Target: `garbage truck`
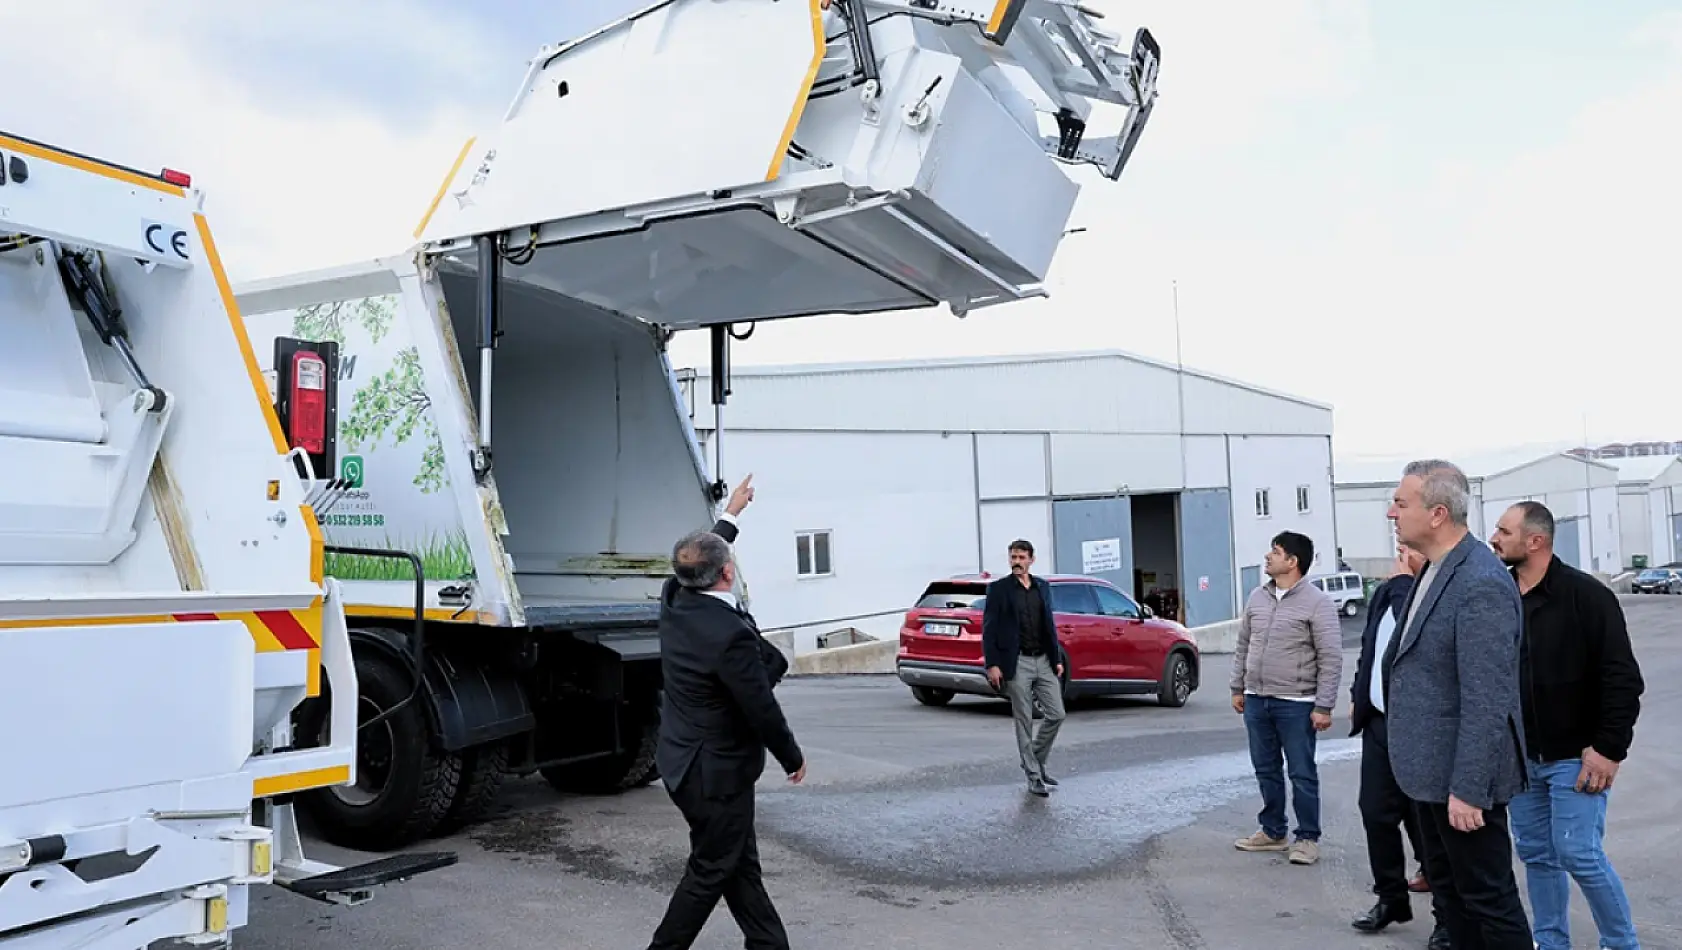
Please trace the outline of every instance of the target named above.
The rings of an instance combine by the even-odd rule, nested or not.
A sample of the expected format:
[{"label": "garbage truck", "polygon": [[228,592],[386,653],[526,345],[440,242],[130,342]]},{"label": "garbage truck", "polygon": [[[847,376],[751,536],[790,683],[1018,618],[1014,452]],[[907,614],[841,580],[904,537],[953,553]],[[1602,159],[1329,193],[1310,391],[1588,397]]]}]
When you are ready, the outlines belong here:
[{"label": "garbage truck", "polygon": [[[275,882],[323,902],[361,903],[375,886],[450,864],[449,853],[396,855],[348,869],[306,859],[290,797],[357,778],[357,683],[339,583],[323,571],[329,548],[272,407],[197,190],[186,173],[143,171],[0,132],[0,549],[0,832],[0,947],[4,950],[139,950],[165,940],[220,947],[246,922],[250,887]],[[341,687],[332,702],[314,704],[323,727],[307,748],[294,741],[291,716],[327,679]],[[369,551],[367,556],[404,561],[396,551]]]},{"label": "garbage truck", "polygon": [[[714,412],[728,402],[730,347],[763,321],[944,306],[956,314],[1046,294],[1042,286],[1081,187],[1075,174],[1118,180],[1155,102],[1159,49],[1146,29],[1125,38],[1102,29],[1095,12],[1067,0],[786,0],[661,0],[566,43],[539,49],[500,125],[463,146],[403,251],[384,258],[241,284],[236,297],[293,462],[321,511],[326,574],[343,593],[354,678],[330,671],[294,719],[294,746],[312,749],[348,689],[363,720],[354,779],[298,794],[329,841],[363,850],[391,850],[483,818],[507,775],[537,774],[562,791],[613,794],[654,780],[661,689],[656,604],[675,538],[709,521],[724,492],[724,438],[703,458],[670,362],[669,343],[686,330],[710,335]],[[361,551],[410,551],[420,570]]]}]

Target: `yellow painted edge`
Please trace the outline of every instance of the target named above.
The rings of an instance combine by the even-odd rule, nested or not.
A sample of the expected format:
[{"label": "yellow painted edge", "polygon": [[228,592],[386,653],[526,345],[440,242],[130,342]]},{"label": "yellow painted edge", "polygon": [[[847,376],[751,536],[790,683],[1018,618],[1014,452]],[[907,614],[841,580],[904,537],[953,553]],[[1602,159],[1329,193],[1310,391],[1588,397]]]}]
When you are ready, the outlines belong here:
[{"label": "yellow painted edge", "polygon": [[312,649],[308,651],[307,664],[306,697],[318,697],[321,693],[321,675],[322,671],[320,657],[321,649]]},{"label": "yellow painted edge", "polygon": [[0,148],[140,187],[147,188],[177,197],[185,197],[185,189],[180,186],[97,161],[70,154],[51,148],[0,135]]},{"label": "yellow painted edge", "polygon": [[826,39],[823,27],[821,0],[808,0],[814,49],[807,71],[766,174],[765,181],[772,181],[778,177],[786,155],[801,119],[814,83],[822,64],[826,47]]},{"label": "yellow painted edge", "polygon": [[268,397],[268,388],[264,380],[248,333],[244,325],[231,284],[215,246],[206,217],[201,213],[195,213],[195,221],[201,244],[214,277],[259,405],[266,422],[277,454],[285,455],[289,450],[275,410]]},{"label": "yellow painted edge", "polygon": [[66,617],[0,620],[0,629],[12,629],[42,627],[99,626],[106,625],[116,626],[149,623],[172,623],[177,622],[172,615],[134,615],[127,616]]},{"label": "yellow painted edge", "polygon": [[[413,608],[392,607],[385,605],[350,604],[345,607],[346,616],[413,619]],[[466,623],[491,623],[493,618],[489,614],[472,610],[463,611],[458,615],[456,611],[442,608],[427,608],[422,612],[425,619],[445,622]]]},{"label": "yellow painted edge", "polygon": [[[324,538],[313,506],[306,504],[300,507],[310,540],[310,576],[313,583],[320,585],[324,580]],[[319,602],[315,608],[319,610]]]},{"label": "yellow painted edge", "polygon": [[991,35],[997,33],[1001,27],[1013,0],[998,0],[986,27],[986,32]]},{"label": "yellow painted edge", "polygon": [[315,788],[343,784],[350,780],[350,767],[345,765],[256,779],[253,786],[253,798],[265,798]]},{"label": "yellow painted edge", "polygon": [[458,174],[470,150],[476,141],[476,137],[472,137],[465,142],[446,176],[441,183],[435,195],[422,218],[413,233],[413,237],[418,240],[422,235],[443,199],[450,184]]}]

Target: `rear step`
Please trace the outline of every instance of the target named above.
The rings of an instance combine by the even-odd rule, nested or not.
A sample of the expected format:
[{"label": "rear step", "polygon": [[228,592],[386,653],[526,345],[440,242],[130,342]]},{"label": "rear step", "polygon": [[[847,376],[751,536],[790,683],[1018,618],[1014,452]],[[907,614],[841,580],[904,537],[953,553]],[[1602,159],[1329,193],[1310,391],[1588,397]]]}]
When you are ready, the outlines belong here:
[{"label": "rear step", "polygon": [[371,898],[370,892],[374,887],[403,881],[423,873],[456,864],[459,857],[453,852],[397,854],[370,862],[286,883],[275,882],[299,895],[327,903],[351,905],[363,903]]}]

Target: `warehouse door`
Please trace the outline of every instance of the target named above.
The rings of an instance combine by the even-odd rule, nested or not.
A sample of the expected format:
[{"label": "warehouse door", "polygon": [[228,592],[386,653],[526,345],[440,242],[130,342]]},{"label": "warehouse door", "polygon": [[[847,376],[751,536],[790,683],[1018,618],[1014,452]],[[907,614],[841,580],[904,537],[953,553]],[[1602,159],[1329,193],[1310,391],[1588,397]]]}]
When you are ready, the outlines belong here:
[{"label": "warehouse door", "polygon": [[1261,569],[1259,565],[1243,567],[1241,574],[1241,582],[1239,595],[1241,603],[1248,598],[1255,589],[1261,585]]},{"label": "warehouse door", "polygon": [[1682,514],[1670,516],[1672,541],[1670,556],[1666,563],[1673,563],[1682,559]]},{"label": "warehouse door", "polygon": [[1133,589],[1132,515],[1130,498],[1122,496],[1113,498],[1062,500],[1053,503],[1053,515],[1057,569],[1059,573],[1088,575],[1105,579],[1125,592]]},{"label": "warehouse door", "polygon": [[1233,619],[1235,607],[1232,567],[1231,514],[1229,492],[1225,489],[1185,491],[1180,497],[1180,526],[1179,541],[1182,558],[1182,597],[1187,627],[1194,627]]},{"label": "warehouse door", "polygon": [[1581,516],[1557,521],[1555,528],[1555,539],[1554,546],[1555,552],[1563,562],[1573,567],[1581,567],[1582,554],[1580,540]]}]

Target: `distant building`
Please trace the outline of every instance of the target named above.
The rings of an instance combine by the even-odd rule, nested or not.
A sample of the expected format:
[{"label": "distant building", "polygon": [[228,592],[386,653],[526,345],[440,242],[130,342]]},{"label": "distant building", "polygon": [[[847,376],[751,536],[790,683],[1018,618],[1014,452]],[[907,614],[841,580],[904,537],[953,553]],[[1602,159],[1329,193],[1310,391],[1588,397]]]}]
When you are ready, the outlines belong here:
[{"label": "distant building", "polygon": [[1596,447],[1580,447],[1569,450],[1569,454],[1587,458],[1608,459],[1633,458],[1682,455],[1682,441],[1648,441],[1631,443],[1610,443]]},{"label": "distant building", "polygon": [[[1474,499],[1467,519],[1472,533],[1486,543],[1502,513],[1515,502],[1534,499],[1548,506],[1556,518],[1555,548],[1561,559],[1584,570],[1612,574],[1628,565],[1621,538],[1621,523],[1629,518],[1620,506],[1620,469],[1611,462],[1563,451],[1525,458],[1511,453],[1479,459],[1452,459],[1466,471]],[[1394,557],[1396,537],[1387,513],[1393,491],[1407,459],[1381,462],[1338,463],[1334,478],[1341,554],[1352,568],[1369,576],[1387,576]]]},{"label": "distant building", "polygon": [[[965,573],[1008,573],[1008,543],[1021,536],[1037,546],[1036,571],[1102,576],[1139,601],[1150,597],[1190,627],[1230,619],[1255,585],[1272,538],[1286,528],[1304,533],[1316,543],[1316,572],[1336,570],[1336,531],[1331,488],[1331,407],[1319,403],[1126,353],[1096,353],[831,365],[735,368],[723,417],[723,469],[727,478],[753,472],[760,492],[736,543],[756,618],[766,630],[792,630],[797,652],[813,649],[822,635],[847,627],[890,639],[929,581]],[[706,373],[678,376],[710,467],[717,438]]]}]

